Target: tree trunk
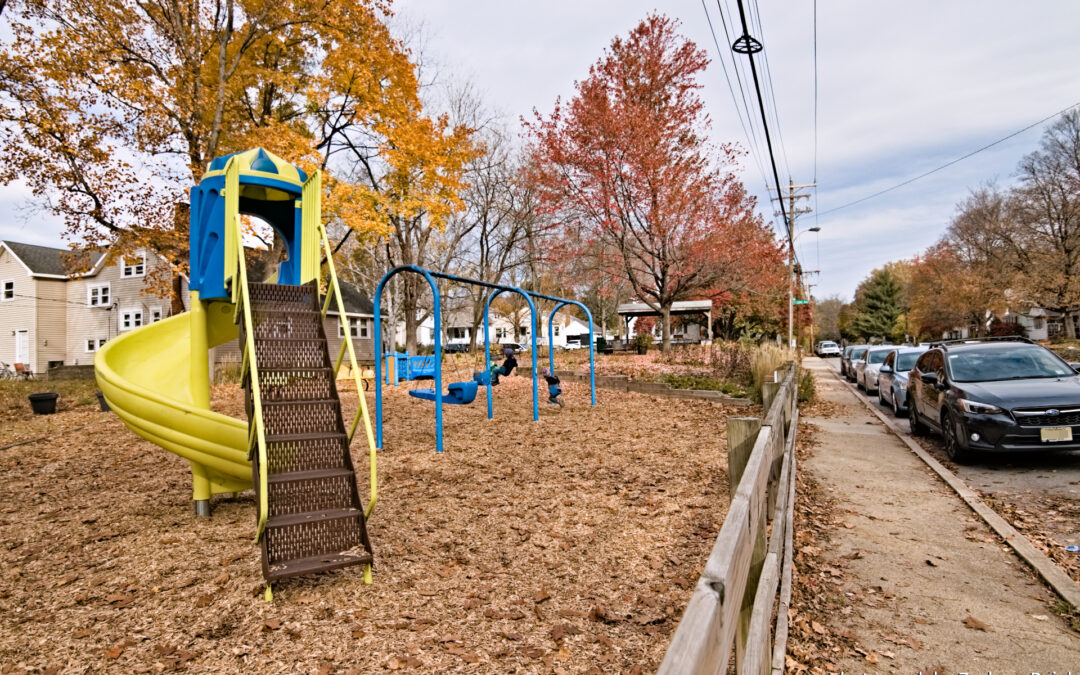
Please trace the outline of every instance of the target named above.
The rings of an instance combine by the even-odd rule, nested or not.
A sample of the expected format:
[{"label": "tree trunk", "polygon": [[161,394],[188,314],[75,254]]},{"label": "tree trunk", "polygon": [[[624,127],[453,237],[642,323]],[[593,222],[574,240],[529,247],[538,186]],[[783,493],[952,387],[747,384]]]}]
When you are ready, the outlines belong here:
[{"label": "tree trunk", "polygon": [[403,288],[402,311],[404,316],[406,335],[406,351],[412,355],[416,355],[418,346],[417,331],[419,324],[417,318],[418,300],[417,285],[415,275],[409,275],[404,278]]},{"label": "tree trunk", "polygon": [[661,307],[662,327],[662,336],[661,351],[665,353],[669,352],[671,345],[671,324],[670,305],[665,305]]}]

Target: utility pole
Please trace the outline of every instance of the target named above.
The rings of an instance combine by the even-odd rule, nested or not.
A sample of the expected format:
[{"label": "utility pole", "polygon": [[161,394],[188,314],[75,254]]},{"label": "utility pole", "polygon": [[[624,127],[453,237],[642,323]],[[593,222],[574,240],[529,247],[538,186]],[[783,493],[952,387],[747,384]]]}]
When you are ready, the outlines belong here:
[{"label": "utility pole", "polygon": [[[794,311],[793,312],[794,300],[795,270],[794,260],[795,256],[794,247],[795,236],[794,225],[795,218],[799,215],[812,212],[810,208],[796,209],[796,200],[811,197],[805,193],[800,194],[796,193],[797,189],[816,187],[816,183],[797,185],[789,178],[789,206],[786,223],[789,247],[789,257],[788,320],[788,344],[790,348],[795,348],[793,327]],[[778,193],[772,200],[777,201],[785,199],[777,187]],[[782,211],[773,215],[783,215]]]}]

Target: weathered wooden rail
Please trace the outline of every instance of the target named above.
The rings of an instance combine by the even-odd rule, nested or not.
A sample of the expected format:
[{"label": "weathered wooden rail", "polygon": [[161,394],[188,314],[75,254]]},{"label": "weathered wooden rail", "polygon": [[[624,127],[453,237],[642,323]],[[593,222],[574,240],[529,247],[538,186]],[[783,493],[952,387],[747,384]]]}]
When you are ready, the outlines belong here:
[{"label": "weathered wooden rail", "polygon": [[748,675],[779,675],[784,673],[791,588],[793,511],[795,488],[795,442],[798,419],[796,366],[792,363],[777,372],[776,382],[765,384],[765,418],[730,418],[728,422],[729,470],[733,494],[729,510],[703,571],[658,672],[665,675],[711,674],[727,673],[733,651],[737,673]]}]

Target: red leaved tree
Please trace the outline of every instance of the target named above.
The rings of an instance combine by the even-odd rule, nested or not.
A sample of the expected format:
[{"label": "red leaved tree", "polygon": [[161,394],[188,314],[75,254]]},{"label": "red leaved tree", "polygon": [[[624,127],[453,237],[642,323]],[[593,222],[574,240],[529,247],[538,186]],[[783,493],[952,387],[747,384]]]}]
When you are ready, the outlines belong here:
[{"label": "red leaved tree", "polygon": [[662,315],[663,350],[670,346],[672,303],[681,300],[714,295],[718,289],[731,290],[734,272],[728,265],[740,263],[739,240],[733,235],[744,228],[759,230],[764,227],[753,211],[755,203],[731,172],[739,152],[733,145],[711,146],[705,136],[709,121],[698,93],[698,76],[709,63],[704,51],[676,32],[677,22],[655,13],[644,20],[625,38],[616,38],[601,60],[592,66],[588,78],[576,84],[576,95],[564,106],[560,100],[548,118],[536,113],[534,122],[525,122],[531,136],[531,175],[544,208],[588,250],[602,256],[595,268],[629,283],[635,295]]}]

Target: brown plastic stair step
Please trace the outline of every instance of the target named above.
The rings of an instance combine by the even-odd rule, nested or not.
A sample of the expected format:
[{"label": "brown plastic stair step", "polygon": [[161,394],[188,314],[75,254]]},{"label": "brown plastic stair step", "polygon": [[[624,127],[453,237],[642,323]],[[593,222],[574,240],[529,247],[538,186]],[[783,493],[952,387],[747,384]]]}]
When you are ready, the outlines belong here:
[{"label": "brown plastic stair step", "polygon": [[321,313],[310,308],[285,310],[276,307],[268,308],[253,305],[254,338],[259,339],[290,338],[295,339],[322,339],[322,333],[320,329],[322,318]]},{"label": "brown plastic stair step", "polygon": [[332,368],[269,368],[259,367],[259,378],[261,394],[263,402],[277,402],[332,399],[336,393]]},{"label": "brown plastic stair step", "polygon": [[253,305],[268,303],[283,306],[293,304],[304,304],[313,309],[318,300],[316,285],[313,281],[303,285],[289,285],[266,283],[248,283],[249,292]]},{"label": "brown plastic stair step", "polygon": [[281,516],[312,512],[352,508],[355,485],[354,472],[347,468],[340,468],[290,472],[274,474],[268,477],[269,503],[269,514],[272,519]]},{"label": "brown plastic stair step", "polygon": [[332,570],[354,565],[369,564],[373,562],[373,556],[365,551],[361,550],[354,552],[343,552],[298,559],[286,560],[271,564],[266,579],[271,582],[287,578]]},{"label": "brown plastic stair step", "polygon": [[269,436],[310,434],[342,431],[340,412],[340,402],[336,399],[272,402],[263,402],[265,433]]},{"label": "brown plastic stair step", "polygon": [[303,512],[269,517],[263,537],[263,545],[266,564],[272,566],[282,561],[332,555],[354,551],[358,553],[368,547],[362,510],[354,508]]},{"label": "brown plastic stair step", "polygon": [[261,368],[326,368],[331,366],[325,339],[264,338],[255,340],[255,348],[257,364]]},{"label": "brown plastic stair step", "polygon": [[344,432],[319,432],[321,433],[300,434],[270,435],[266,437],[270,478],[279,473],[290,473],[346,467],[347,437]]}]

